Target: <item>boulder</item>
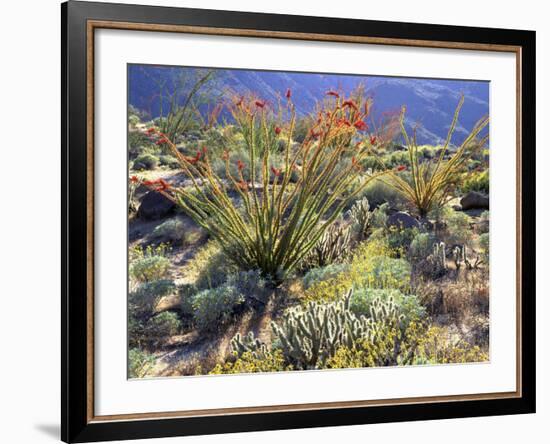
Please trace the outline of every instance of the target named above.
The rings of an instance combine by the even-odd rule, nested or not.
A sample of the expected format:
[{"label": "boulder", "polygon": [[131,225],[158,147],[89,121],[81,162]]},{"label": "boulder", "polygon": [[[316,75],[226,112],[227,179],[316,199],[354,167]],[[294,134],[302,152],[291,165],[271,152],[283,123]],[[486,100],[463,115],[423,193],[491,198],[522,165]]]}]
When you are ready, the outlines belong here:
[{"label": "boulder", "polygon": [[174,203],[159,193],[154,191],[150,191],[145,194],[141,200],[137,215],[140,219],[150,220],[161,219],[173,213],[176,207]]},{"label": "boulder", "polygon": [[460,201],[460,203],[462,210],[479,209],[489,209],[489,197],[479,192],[471,191],[464,196]]},{"label": "boulder", "polygon": [[420,228],[420,224],[419,221],[407,213],[403,212],[397,212],[390,215],[387,220],[387,226],[393,226],[406,229],[411,228]]}]

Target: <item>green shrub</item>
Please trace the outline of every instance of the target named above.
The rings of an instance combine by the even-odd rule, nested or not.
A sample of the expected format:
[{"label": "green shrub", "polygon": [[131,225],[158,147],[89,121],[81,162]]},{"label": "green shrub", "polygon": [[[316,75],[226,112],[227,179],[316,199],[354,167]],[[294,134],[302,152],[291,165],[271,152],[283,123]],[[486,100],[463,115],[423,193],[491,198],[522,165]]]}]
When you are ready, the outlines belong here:
[{"label": "green shrub", "polygon": [[159,341],[166,337],[172,336],[178,333],[181,329],[182,324],[176,313],[167,311],[156,315],[149,319],[145,324],[144,335],[147,342],[152,345],[158,344]]},{"label": "green shrub", "polygon": [[302,279],[304,289],[308,289],[313,285],[318,282],[333,278],[339,274],[348,270],[349,270],[349,264],[331,264],[326,266],[312,269],[307,272]]},{"label": "green shrub", "polygon": [[170,261],[167,257],[156,255],[144,256],[131,263],[130,268],[130,276],[140,282],[147,282],[161,280],[169,276]]},{"label": "green shrub", "polygon": [[162,155],[159,157],[159,161],[162,166],[165,166],[171,169],[176,169],[179,167],[179,163],[177,159],[174,156],[170,155]]},{"label": "green shrub", "polygon": [[482,192],[489,195],[489,170],[487,169],[480,172],[476,172],[470,173],[465,175],[461,187],[463,193],[466,193],[472,191]]},{"label": "green shrub", "polygon": [[490,237],[489,233],[484,233],[479,236],[479,244],[481,249],[482,257],[483,260],[485,264],[489,264],[490,248]]},{"label": "green shrub", "polygon": [[217,242],[210,241],[199,249],[187,266],[187,275],[199,291],[200,290],[216,287],[224,283],[229,275],[238,271],[238,268],[230,261],[222,250]]},{"label": "green shrub", "polygon": [[176,218],[172,218],[155,227],[150,236],[153,239],[158,239],[169,242],[174,242],[181,241],[185,239],[185,225],[180,219]]},{"label": "green shrub", "polygon": [[134,170],[151,170],[155,169],[159,165],[159,161],[158,157],[153,154],[149,152],[145,152],[138,155],[135,159],[133,165]]},{"label": "green shrub", "polygon": [[241,306],[245,300],[244,295],[237,290],[234,286],[225,285],[216,288],[204,290],[193,296],[191,304],[192,305],[194,320],[199,329],[207,331],[215,331],[221,326],[228,323],[231,319],[237,307]]},{"label": "green shrub", "polygon": [[335,301],[350,288],[357,290],[364,288],[395,288],[407,293],[410,289],[411,266],[405,259],[392,257],[396,254],[389,246],[386,239],[371,236],[368,241],[364,242],[357,247],[353,258],[348,269],[331,278],[314,283],[304,292],[304,302],[311,301]]},{"label": "green shrub", "polygon": [[147,376],[147,374],[153,366],[155,361],[154,356],[144,351],[137,348],[133,348],[129,350],[128,359],[128,378],[142,378]]},{"label": "green shrub", "polygon": [[385,203],[387,203],[392,206],[397,206],[403,203],[403,199],[395,189],[386,183],[384,179],[372,179],[370,182],[361,193],[361,197],[366,197],[371,206],[377,207]]},{"label": "green shrub", "polygon": [[264,372],[272,372],[293,370],[292,366],[285,362],[283,354],[281,350],[275,350],[271,352],[268,352],[260,358],[256,357],[250,352],[246,352],[234,361],[228,361],[223,364],[219,364],[208,374],[238,374]]},{"label": "green shrub", "polygon": [[481,213],[478,220],[476,228],[477,228],[477,232],[481,234],[487,233],[489,232],[490,224],[490,214],[488,210],[486,210]]},{"label": "green shrub", "polygon": [[388,227],[387,237],[390,248],[398,252],[400,256],[405,256],[409,249],[411,244],[415,237],[419,234],[419,230],[416,228],[399,228],[395,226]]},{"label": "green shrub", "polygon": [[419,260],[427,258],[433,251],[433,246],[437,241],[434,235],[430,233],[417,233],[413,239],[410,244],[409,251],[409,256],[414,260]]},{"label": "green shrub", "polygon": [[382,228],[386,228],[387,224],[388,215],[389,207],[389,203],[386,202],[381,205],[372,212],[372,223],[373,227],[378,229]]},{"label": "green shrub", "polygon": [[156,306],[161,298],[175,293],[177,289],[175,285],[171,280],[163,279],[140,283],[135,291],[129,293],[129,297],[128,301],[131,312],[137,315],[149,314],[154,312]]},{"label": "green shrub", "polygon": [[469,217],[465,212],[454,211],[448,215],[446,219],[447,229],[447,238],[449,244],[454,244],[465,245],[469,243],[472,237],[472,231],[470,225],[471,221]]}]

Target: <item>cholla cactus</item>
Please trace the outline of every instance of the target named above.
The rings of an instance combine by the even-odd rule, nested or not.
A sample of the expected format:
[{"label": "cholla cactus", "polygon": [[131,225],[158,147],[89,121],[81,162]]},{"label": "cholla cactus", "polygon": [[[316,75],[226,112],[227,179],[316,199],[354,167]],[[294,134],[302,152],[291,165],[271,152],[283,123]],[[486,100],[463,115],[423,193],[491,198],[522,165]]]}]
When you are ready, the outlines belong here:
[{"label": "cholla cactus", "polygon": [[434,244],[433,249],[432,260],[437,270],[445,271],[447,269],[446,258],[446,247],[444,242]]},{"label": "cholla cactus", "polygon": [[334,355],[337,349],[342,346],[352,347],[358,341],[373,338],[373,321],[363,316],[358,318],[349,310],[349,303],[352,293],[351,289],[342,301],[331,304],[320,304],[312,302],[304,309],[298,307],[290,310],[285,314],[281,325],[272,322],[272,326],[275,336],[280,342],[285,358],[297,368],[310,369],[322,367],[328,358]]},{"label": "cholla cactus", "polygon": [[370,211],[370,206],[366,197],[356,201],[349,211],[349,214],[352,221],[352,226],[354,231],[357,235],[358,240],[361,241],[367,237],[368,231],[371,225],[372,221],[372,214]]},{"label": "cholla cactus", "polygon": [[268,353],[268,349],[265,343],[261,342],[258,338],[255,337],[252,331],[243,337],[238,333],[233,337],[230,343],[233,353],[238,357],[242,356],[246,352],[250,352],[255,359],[263,359]]},{"label": "cholla cactus", "polygon": [[349,251],[351,239],[350,227],[335,223],[328,228],[303,261],[303,265],[308,268],[321,267],[334,263],[340,262],[345,258]]}]

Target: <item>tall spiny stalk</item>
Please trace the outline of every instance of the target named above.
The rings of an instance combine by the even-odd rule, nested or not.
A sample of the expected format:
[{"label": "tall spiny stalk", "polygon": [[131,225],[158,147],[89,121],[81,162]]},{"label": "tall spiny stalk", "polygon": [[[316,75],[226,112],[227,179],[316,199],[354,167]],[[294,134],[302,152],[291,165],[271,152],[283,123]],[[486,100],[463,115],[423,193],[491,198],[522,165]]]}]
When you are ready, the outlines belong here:
[{"label": "tall spiny stalk", "polygon": [[401,131],[406,144],[410,165],[410,181],[393,171],[388,171],[388,180],[384,181],[395,189],[407,199],[417,210],[420,217],[425,217],[429,211],[442,205],[448,197],[456,181],[457,175],[465,170],[468,160],[485,146],[489,136],[478,138],[483,129],[489,124],[489,118],[485,117],[478,121],[469,134],[448,159],[445,158],[449,150],[452,136],[455,130],[461,108],[464,102],[464,96],[462,96],[455,111],[445,142],[438,156],[430,161],[423,159],[419,152],[415,133],[410,138],[405,127],[405,106],[401,110],[400,121]]}]

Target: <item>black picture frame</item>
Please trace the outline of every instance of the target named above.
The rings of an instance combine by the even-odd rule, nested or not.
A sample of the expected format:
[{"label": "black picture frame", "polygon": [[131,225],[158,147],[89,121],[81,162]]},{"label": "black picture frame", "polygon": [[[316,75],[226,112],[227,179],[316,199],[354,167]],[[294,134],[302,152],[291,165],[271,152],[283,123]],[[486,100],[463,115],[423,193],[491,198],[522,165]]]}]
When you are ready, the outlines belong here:
[{"label": "black picture frame", "polygon": [[[61,5],[62,39],[62,166],[62,276],[62,384],[61,439],[66,442],[84,442],[315,427],[499,415],[535,413],[535,83],[535,31],[526,31],[314,17],[207,10],[69,1]],[[521,181],[521,256],[518,261],[521,268],[520,344],[520,396],[496,399],[452,400],[437,402],[378,405],[372,406],[212,415],[106,421],[97,421],[90,417],[89,374],[93,372],[88,359],[90,335],[93,330],[93,314],[87,301],[89,282],[89,170],[90,164],[87,152],[90,136],[87,125],[90,111],[87,106],[87,80],[90,73],[87,63],[88,24],[89,20],[169,25],[178,25],[278,32],[420,41],[457,42],[490,45],[510,45],[520,48],[521,106],[519,137],[521,141],[520,173]]]}]

